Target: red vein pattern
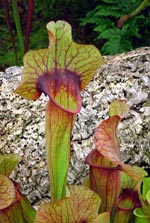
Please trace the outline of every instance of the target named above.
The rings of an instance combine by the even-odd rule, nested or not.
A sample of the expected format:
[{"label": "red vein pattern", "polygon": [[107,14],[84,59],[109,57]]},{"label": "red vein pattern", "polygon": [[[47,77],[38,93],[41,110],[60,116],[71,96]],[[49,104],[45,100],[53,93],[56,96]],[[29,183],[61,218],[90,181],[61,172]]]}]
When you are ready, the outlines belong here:
[{"label": "red vein pattern", "polygon": [[6,208],[12,204],[15,199],[16,196],[15,189],[13,182],[7,177],[4,175],[0,174],[0,209],[2,209]]},{"label": "red vein pattern", "polygon": [[30,100],[35,100],[39,98],[42,92],[46,93],[55,103],[63,109],[67,110],[73,113],[77,113],[81,110],[81,105],[80,90],[83,90],[89,82],[93,76],[95,72],[100,66],[103,62],[100,52],[93,45],[89,45],[78,44],[72,41],[71,27],[69,24],[63,21],[58,21],[56,22],[49,22],[47,26],[50,44],[48,49],[43,49],[35,51],[29,51],[24,57],[24,67],[21,82],[19,87],[14,91],[23,97]]},{"label": "red vein pattern", "polygon": [[52,202],[42,205],[36,215],[34,223],[45,223],[75,223],[79,223],[83,222],[90,223],[94,223],[96,218],[98,215],[98,211],[100,204],[100,200],[99,196],[86,187],[80,186],[70,186],[69,189],[70,194],[69,197],[53,202]]}]

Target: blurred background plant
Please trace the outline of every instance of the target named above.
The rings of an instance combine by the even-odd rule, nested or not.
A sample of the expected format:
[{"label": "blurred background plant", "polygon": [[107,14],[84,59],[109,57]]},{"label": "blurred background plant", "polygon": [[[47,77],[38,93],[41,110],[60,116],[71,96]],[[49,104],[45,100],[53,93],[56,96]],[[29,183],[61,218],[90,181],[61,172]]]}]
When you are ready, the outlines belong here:
[{"label": "blurred background plant", "polygon": [[[78,42],[95,44],[104,55],[126,52],[141,46],[150,46],[150,2],[147,0],[128,0],[124,1],[120,0],[66,0],[35,0],[37,1],[29,0],[0,0],[0,71],[10,66],[17,65],[22,65],[22,56],[29,48],[31,49],[46,48],[48,44],[47,33],[45,26],[48,21],[62,19],[67,21],[72,25],[74,36],[74,40]],[[6,8],[4,7],[7,2],[10,20],[12,36],[11,36],[6,15]],[[32,29],[31,26],[31,21],[32,23]]]},{"label": "blurred background plant", "polygon": [[[102,0],[101,3],[97,5],[95,9],[90,11],[86,14],[85,18],[81,19],[80,25],[85,27],[90,26],[93,33],[93,39],[96,44],[100,47],[103,54],[113,54],[125,52],[133,49],[137,47],[150,45],[150,25],[149,21],[150,15],[150,5],[148,0],[140,1],[142,0],[128,0],[124,1],[120,0]],[[123,24],[123,20],[128,20],[125,22]],[[140,10],[145,9],[142,11]]]}]

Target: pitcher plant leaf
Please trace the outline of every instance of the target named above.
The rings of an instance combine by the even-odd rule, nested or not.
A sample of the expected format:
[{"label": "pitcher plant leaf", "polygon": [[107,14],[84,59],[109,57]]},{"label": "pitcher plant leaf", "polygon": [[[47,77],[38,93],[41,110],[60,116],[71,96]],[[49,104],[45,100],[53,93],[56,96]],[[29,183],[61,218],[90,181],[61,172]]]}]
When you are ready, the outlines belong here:
[{"label": "pitcher plant leaf", "polygon": [[142,191],[143,199],[146,200],[146,195],[149,190],[150,192],[150,177],[145,177],[143,180],[143,184]]},{"label": "pitcher plant leaf", "polygon": [[35,51],[29,51],[24,57],[24,67],[20,86],[14,91],[27,99],[35,100],[39,98],[42,92],[49,97],[48,105],[46,111],[46,148],[47,152],[48,168],[50,179],[52,200],[57,200],[66,195],[66,180],[70,157],[70,145],[71,131],[73,126],[75,115],[80,111],[82,104],[80,93],[80,91],[84,89],[93,76],[95,72],[103,62],[102,57],[98,49],[91,45],[78,44],[73,41],[71,27],[67,22],[60,20],[56,22],[52,21],[47,24],[48,35],[49,39],[49,45],[48,49],[43,49]]},{"label": "pitcher plant leaf", "polygon": [[45,204],[40,207],[36,215],[34,223],[47,223],[51,222],[56,223],[67,223],[65,222],[72,223],[79,223],[83,222],[90,223],[95,223],[95,220],[98,215],[98,212],[100,204],[100,199],[98,195],[89,189],[83,186],[70,186],[69,188],[70,192],[70,196],[66,198]]},{"label": "pitcher plant leaf", "polygon": [[15,200],[16,196],[15,187],[12,181],[6,176],[2,174],[0,174],[0,210],[6,208],[12,204]]},{"label": "pitcher plant leaf", "polygon": [[[0,222],[3,223],[27,223],[27,222],[24,218],[22,214],[22,211],[19,201],[16,202],[12,205],[7,208],[2,210],[2,212],[0,209]],[[34,223],[32,222],[34,221],[30,222],[28,223]]]},{"label": "pitcher plant leaf", "polygon": [[148,173],[142,168],[141,167],[131,166],[132,169],[133,167],[133,173],[136,169],[136,172],[137,170],[136,175],[140,175],[141,176],[139,180],[137,182],[137,177],[135,176],[133,177],[130,169],[128,174],[125,172],[121,172],[121,190],[126,189],[124,188],[129,188],[131,189],[140,191],[141,184],[142,180],[144,180],[143,178],[147,176]]},{"label": "pitcher plant leaf", "polygon": [[22,158],[19,155],[15,154],[8,154],[4,155],[0,154],[0,174],[2,174],[6,176],[9,176],[12,171],[15,167],[17,165],[21,162]]}]

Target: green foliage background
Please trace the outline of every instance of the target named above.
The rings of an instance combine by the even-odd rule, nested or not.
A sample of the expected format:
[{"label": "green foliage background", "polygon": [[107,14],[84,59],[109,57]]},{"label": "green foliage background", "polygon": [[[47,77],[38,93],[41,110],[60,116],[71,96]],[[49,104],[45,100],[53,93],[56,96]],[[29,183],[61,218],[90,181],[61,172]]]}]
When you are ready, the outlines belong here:
[{"label": "green foliage background", "polygon": [[[117,28],[117,20],[122,16],[130,13],[136,9],[143,0],[71,0],[35,0],[34,14],[33,19],[32,30],[30,40],[30,49],[46,48],[48,45],[48,39],[46,27],[46,23],[52,20],[57,21],[55,20],[61,19],[67,21],[72,25],[73,31],[73,39],[78,42],[95,44],[103,54],[113,54],[125,52],[141,46],[150,46],[150,3],[147,4],[145,8],[138,14],[126,22],[121,29]],[[0,3],[0,71],[10,66],[16,65],[16,62],[6,23],[3,6]],[[23,34],[25,35],[27,14],[27,1],[18,0],[19,10]],[[11,0],[9,3],[9,7],[13,32],[17,48],[18,65],[22,65],[22,57],[20,54],[20,50],[13,16]]]}]

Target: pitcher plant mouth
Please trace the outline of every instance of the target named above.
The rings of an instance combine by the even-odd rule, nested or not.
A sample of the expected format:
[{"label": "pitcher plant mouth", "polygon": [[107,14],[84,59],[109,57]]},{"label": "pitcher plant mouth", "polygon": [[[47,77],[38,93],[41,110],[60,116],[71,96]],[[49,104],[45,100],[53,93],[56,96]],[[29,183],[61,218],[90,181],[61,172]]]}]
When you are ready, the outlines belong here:
[{"label": "pitcher plant mouth", "polygon": [[39,92],[43,92],[44,94],[49,96],[49,99],[53,101],[55,104],[63,110],[73,114],[77,114],[81,109],[82,105],[82,101],[80,93],[80,79],[75,72],[70,71],[66,69],[64,70],[58,69],[60,70],[56,69],[55,70],[48,73],[46,73],[40,76],[37,80],[37,88]]},{"label": "pitcher plant mouth", "polygon": [[101,169],[110,170],[114,171],[112,170],[116,171],[114,170],[122,171],[123,170],[121,166],[119,165],[112,167],[107,166],[103,165],[101,165],[97,164],[92,161],[92,156],[95,151],[100,155],[103,156],[95,149],[93,149],[88,155],[85,160],[85,164],[87,164],[92,167],[98,168]]},{"label": "pitcher plant mouth", "polygon": [[117,206],[118,206],[118,212],[121,211],[122,211],[123,215],[126,215],[128,213],[132,213],[135,208],[137,208],[141,207],[141,203],[138,195],[138,191],[134,189],[128,188],[122,190],[122,193],[119,198]]}]

